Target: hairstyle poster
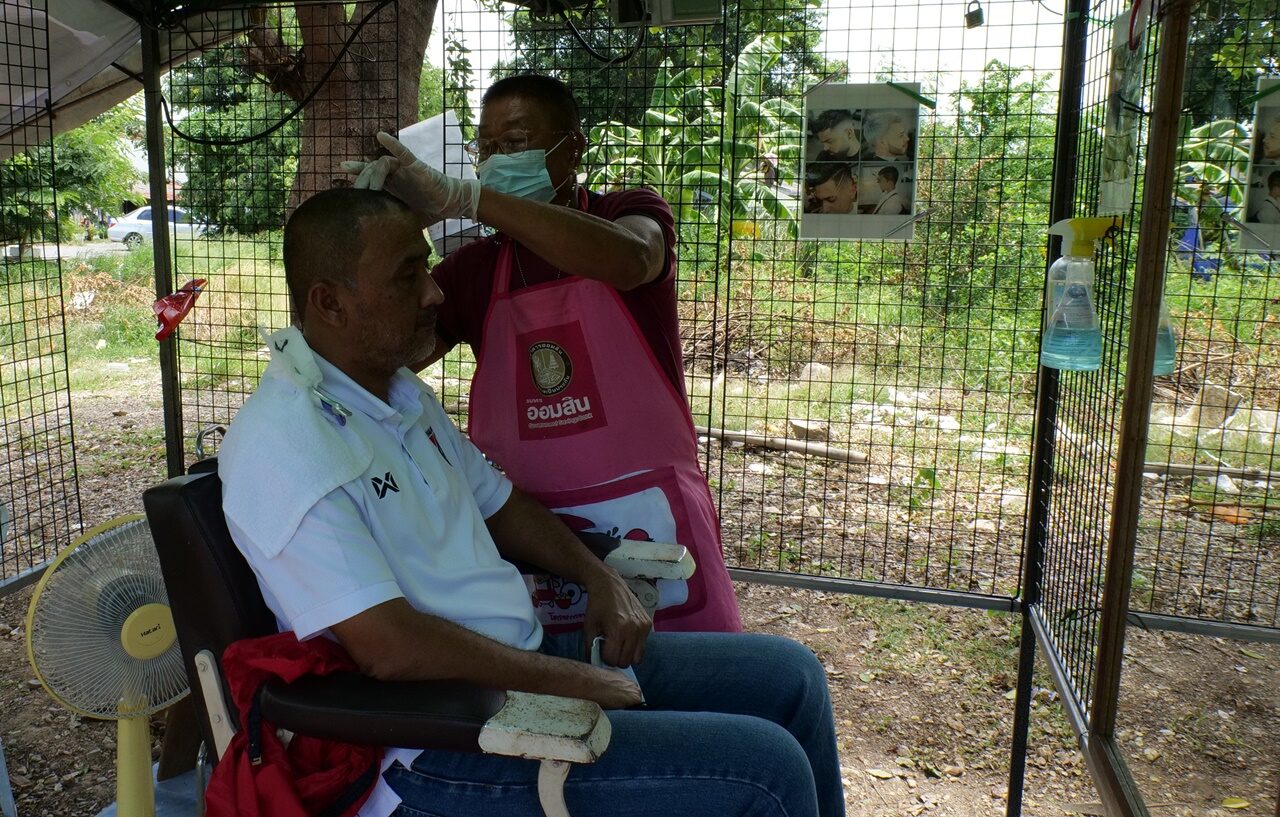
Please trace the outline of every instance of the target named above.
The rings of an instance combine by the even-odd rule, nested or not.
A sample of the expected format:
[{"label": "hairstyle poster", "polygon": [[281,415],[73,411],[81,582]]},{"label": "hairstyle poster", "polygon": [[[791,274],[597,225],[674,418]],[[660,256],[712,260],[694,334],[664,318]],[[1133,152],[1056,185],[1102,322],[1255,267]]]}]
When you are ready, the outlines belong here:
[{"label": "hairstyle poster", "polygon": [[[911,240],[915,228],[911,218],[916,211],[916,190],[919,123],[919,102],[908,93],[887,84],[823,84],[810,89],[805,102],[806,141],[802,151],[802,174],[800,238],[829,238]],[[919,84],[901,85],[918,94]]]},{"label": "hairstyle poster", "polygon": [[1132,208],[1137,170],[1137,152],[1140,121],[1143,114],[1142,95],[1143,64],[1146,51],[1145,34],[1151,2],[1144,2],[1138,8],[1134,19],[1128,9],[1114,19],[1112,25],[1108,93],[1104,133],[1102,141],[1102,154],[1098,209],[1100,215],[1127,214]]},{"label": "hairstyle poster", "polygon": [[1262,76],[1259,80],[1258,91],[1267,95],[1259,97],[1256,108],[1250,164],[1244,206],[1244,229],[1240,229],[1240,248],[1245,249],[1280,250],[1280,79]]}]

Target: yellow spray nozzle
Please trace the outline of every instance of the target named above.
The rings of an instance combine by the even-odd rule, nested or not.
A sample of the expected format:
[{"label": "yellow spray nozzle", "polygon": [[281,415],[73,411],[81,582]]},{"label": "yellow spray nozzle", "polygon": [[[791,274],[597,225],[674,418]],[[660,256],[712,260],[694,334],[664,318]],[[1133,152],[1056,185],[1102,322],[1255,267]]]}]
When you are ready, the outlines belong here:
[{"label": "yellow spray nozzle", "polygon": [[1095,243],[1100,240],[1112,241],[1111,231],[1121,226],[1123,220],[1118,216],[1109,216],[1105,217],[1080,217],[1061,220],[1051,226],[1048,233],[1063,236],[1066,245],[1064,254],[1076,256],[1089,256],[1093,254]]}]

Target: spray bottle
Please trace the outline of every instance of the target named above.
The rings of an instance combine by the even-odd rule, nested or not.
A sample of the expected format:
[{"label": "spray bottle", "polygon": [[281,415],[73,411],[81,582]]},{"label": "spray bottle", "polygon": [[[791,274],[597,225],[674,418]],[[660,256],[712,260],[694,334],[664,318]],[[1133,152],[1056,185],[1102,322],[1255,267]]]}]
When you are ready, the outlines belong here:
[{"label": "spray bottle", "polygon": [[1092,371],[1101,367],[1101,335],[1093,298],[1095,245],[1118,221],[1116,217],[1066,219],[1054,224],[1048,232],[1063,237],[1064,253],[1051,266],[1047,275],[1045,328],[1041,352],[1041,365],[1063,370]]},{"label": "spray bottle", "polygon": [[1162,296],[1160,306],[1153,371],[1154,375],[1165,375],[1172,374],[1176,365],[1177,342],[1170,314],[1166,304]]}]

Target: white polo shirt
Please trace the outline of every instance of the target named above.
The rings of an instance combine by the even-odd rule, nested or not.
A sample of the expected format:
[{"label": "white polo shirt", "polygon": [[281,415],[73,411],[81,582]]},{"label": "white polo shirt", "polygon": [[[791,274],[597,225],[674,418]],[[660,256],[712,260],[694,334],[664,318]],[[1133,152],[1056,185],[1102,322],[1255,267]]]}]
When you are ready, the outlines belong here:
[{"label": "white polo shirt", "polygon": [[[304,398],[287,408],[297,416],[307,411],[355,436],[372,452],[372,462],[361,476],[328,493],[307,510],[292,537],[278,552],[255,543],[253,531],[228,518],[230,533],[257,576],[266,601],[283,628],[305,639],[382,602],[403,596],[415,609],[445,618],[504,644],[528,650],[537,649],[543,636],[524,583],[516,568],[501,558],[484,523],[510,497],[511,485],[456,428],[429,390],[405,369],[393,376],[387,405],[319,356],[313,356],[322,376],[321,390],[336,408],[324,411]],[[273,514],[272,499],[266,480],[288,479],[287,467],[266,477],[220,457],[222,480],[263,479],[261,514]],[[253,449],[273,446],[274,439],[235,440],[237,428],[233,422],[223,451]],[[250,410],[253,400],[279,399],[280,390],[259,390],[240,411]],[[299,342],[289,352],[312,353]],[[289,461],[288,452],[280,452],[280,462]],[[317,419],[300,415],[299,422]]]}]

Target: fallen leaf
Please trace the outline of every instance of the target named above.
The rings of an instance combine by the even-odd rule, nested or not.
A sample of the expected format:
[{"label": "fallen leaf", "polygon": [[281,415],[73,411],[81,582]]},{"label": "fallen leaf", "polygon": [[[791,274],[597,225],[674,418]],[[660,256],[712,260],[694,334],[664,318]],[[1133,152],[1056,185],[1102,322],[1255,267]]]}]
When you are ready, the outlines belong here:
[{"label": "fallen leaf", "polygon": [[1226,523],[1237,525],[1245,524],[1252,520],[1252,514],[1249,510],[1236,505],[1226,505],[1217,504],[1206,507],[1205,512]]},{"label": "fallen leaf", "polygon": [[858,676],[861,681],[865,683],[870,683],[876,677],[874,672],[868,671],[864,671]]},{"label": "fallen leaf", "polygon": [[873,777],[880,779],[892,779],[895,777],[894,773],[879,769],[870,768],[865,771]]},{"label": "fallen leaf", "polygon": [[1248,801],[1238,797],[1227,797],[1222,802],[1222,807],[1230,809],[1243,809],[1251,807],[1251,803]]},{"label": "fallen leaf", "polygon": [[1265,660],[1266,657],[1263,655],[1245,648],[1241,648],[1240,652],[1247,657],[1259,660]]}]

